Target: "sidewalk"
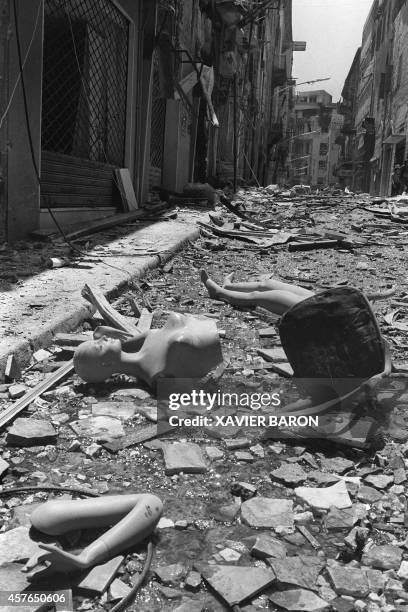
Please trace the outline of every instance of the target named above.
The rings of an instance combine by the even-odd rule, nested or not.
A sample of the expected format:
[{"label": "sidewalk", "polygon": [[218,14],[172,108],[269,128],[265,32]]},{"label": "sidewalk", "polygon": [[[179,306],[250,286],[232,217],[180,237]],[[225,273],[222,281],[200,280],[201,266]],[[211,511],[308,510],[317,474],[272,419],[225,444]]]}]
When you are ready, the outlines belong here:
[{"label": "sidewalk", "polygon": [[[108,295],[124,288],[129,280],[141,277],[149,269],[156,267],[180,249],[187,240],[195,240],[199,234],[196,222],[207,218],[207,212],[185,209],[178,212],[177,220],[153,223],[146,227],[136,229],[109,242],[109,247],[104,253],[119,251],[125,256],[110,256],[105,258],[103,263],[93,263],[91,269],[78,269],[66,267],[44,271],[21,282],[12,291],[0,293],[0,381],[3,377],[7,356],[13,353],[21,367],[28,365],[32,352],[50,344],[54,333],[74,330],[89,314],[92,308],[81,296],[81,291],[85,283],[93,285]],[[160,256],[148,254],[141,256],[137,253],[150,251],[159,252]],[[101,254],[90,252],[90,258],[103,258]]]}]

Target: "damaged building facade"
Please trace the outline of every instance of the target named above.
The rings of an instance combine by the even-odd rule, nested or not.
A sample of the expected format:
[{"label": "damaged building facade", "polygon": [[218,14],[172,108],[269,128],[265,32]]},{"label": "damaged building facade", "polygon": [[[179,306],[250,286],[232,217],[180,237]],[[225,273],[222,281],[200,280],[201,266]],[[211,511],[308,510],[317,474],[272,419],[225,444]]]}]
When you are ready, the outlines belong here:
[{"label": "damaged building facade", "polygon": [[349,186],[353,189],[368,192],[374,195],[390,195],[393,170],[396,164],[402,164],[407,157],[408,107],[408,70],[407,66],[408,54],[408,0],[374,0],[363,30],[361,50],[355,58],[343,90],[343,99],[341,107],[347,127],[347,145],[343,151],[343,172],[352,169]]},{"label": "damaged building facade", "polygon": [[154,188],[181,193],[186,183],[210,181],[214,184],[240,178],[267,183],[287,175],[288,135],[293,112],[292,63],[292,0],[255,1],[249,0],[96,0],[38,0],[26,4],[19,0],[0,0],[0,64],[3,77],[0,81],[0,181],[0,239],[13,241],[27,237],[34,229],[55,229],[55,221],[63,227],[117,214],[124,210],[114,170],[127,168],[139,207],[144,205]]},{"label": "damaged building facade", "polygon": [[291,155],[291,184],[303,183],[315,187],[325,187],[333,185],[338,181],[336,173],[341,149],[339,142],[340,131],[343,124],[343,118],[337,111],[337,104],[332,102],[332,96],[324,90],[314,90],[300,92],[296,97],[295,108],[295,117],[294,134],[292,138]]}]

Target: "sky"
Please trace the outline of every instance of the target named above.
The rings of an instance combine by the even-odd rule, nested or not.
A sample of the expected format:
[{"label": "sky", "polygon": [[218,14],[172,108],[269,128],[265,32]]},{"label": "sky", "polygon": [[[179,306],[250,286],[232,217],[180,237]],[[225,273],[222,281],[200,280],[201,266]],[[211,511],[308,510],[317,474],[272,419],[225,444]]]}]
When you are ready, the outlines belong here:
[{"label": "sky", "polygon": [[329,81],[307,85],[300,86],[298,91],[302,91],[314,89],[324,89],[333,95],[333,101],[337,102],[340,98],[345,79],[351,66],[355,53],[361,42],[363,27],[370,10],[373,0],[293,0],[293,40],[306,41],[307,47],[306,52],[294,52],[293,75],[299,83],[320,78],[331,77]]}]

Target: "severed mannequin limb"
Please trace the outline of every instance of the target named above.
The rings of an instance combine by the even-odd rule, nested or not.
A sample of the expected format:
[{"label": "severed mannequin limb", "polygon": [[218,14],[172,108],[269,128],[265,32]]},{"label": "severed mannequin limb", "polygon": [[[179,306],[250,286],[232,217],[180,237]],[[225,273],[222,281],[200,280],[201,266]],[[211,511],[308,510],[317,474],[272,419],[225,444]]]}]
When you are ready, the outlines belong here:
[{"label": "severed mannequin limb", "polygon": [[[46,502],[34,511],[31,516],[31,523],[38,530],[49,535],[61,535],[77,529],[106,527],[114,524],[109,530],[77,555],[65,551],[53,545],[39,544],[47,552],[39,558],[35,558],[35,563],[28,562],[25,568],[30,579],[42,579],[53,573],[73,573],[99,564],[135,546],[142,541],[153,531],[161,516],[163,508],[161,500],[152,494],[135,494],[133,495],[119,495],[96,498],[66,501],[59,500]],[[39,564],[47,566],[41,571],[35,571],[34,567]]]},{"label": "severed mannequin limb", "polygon": [[222,287],[209,278],[205,270],[201,270],[201,280],[205,286],[211,298],[225,301],[235,306],[253,307],[258,306],[262,307],[277,315],[281,315],[294,305],[305,299],[315,294],[302,288],[277,281],[271,280],[257,282],[241,283],[231,283],[231,274],[227,279]]}]

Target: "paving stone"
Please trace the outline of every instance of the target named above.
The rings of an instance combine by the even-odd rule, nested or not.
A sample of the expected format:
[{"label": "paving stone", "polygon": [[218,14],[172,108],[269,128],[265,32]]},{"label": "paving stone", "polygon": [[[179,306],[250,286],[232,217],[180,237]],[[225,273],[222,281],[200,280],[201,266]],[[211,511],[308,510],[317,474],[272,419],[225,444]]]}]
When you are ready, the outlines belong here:
[{"label": "paving stone", "polygon": [[9,464],[4,459],[0,458],[0,478],[3,476],[9,467]]},{"label": "paving stone", "polygon": [[394,475],[377,474],[373,474],[366,477],[365,482],[371,485],[380,490],[385,489],[389,486],[394,482]]},{"label": "paving stone", "polygon": [[237,461],[243,461],[241,462],[251,463],[254,461],[254,457],[248,452],[242,451],[235,451],[234,455]]},{"label": "paving stone", "polygon": [[278,468],[274,470],[270,473],[271,479],[277,481],[286,485],[287,486],[296,486],[303,483],[307,480],[307,475],[305,471],[296,463],[294,464],[283,464]]},{"label": "paving stone", "polygon": [[255,567],[219,565],[208,565],[197,563],[195,568],[202,576],[205,580],[219,595],[227,604],[231,606],[254,597],[273,583],[275,578],[274,574],[272,570],[260,567]]},{"label": "paving stone", "polygon": [[287,553],[287,549],[284,543],[277,539],[267,534],[262,534],[256,538],[255,544],[251,547],[251,554],[255,557],[259,559],[274,558],[284,558]]},{"label": "paving stone", "polygon": [[293,589],[286,591],[273,593],[269,598],[274,605],[289,611],[290,612],[319,612],[330,608],[330,604],[322,599],[314,593],[308,590],[302,589]]},{"label": "paving stone", "polygon": [[137,405],[133,402],[113,401],[108,402],[99,402],[92,405],[92,416],[109,416],[117,418],[129,419],[133,417],[138,411]]},{"label": "paving stone", "polygon": [[393,569],[399,569],[402,557],[402,550],[396,546],[388,545],[380,545],[378,546],[374,546],[364,553],[362,559],[362,564],[371,567],[384,570]]},{"label": "paving stone", "polygon": [[375,488],[364,485],[362,485],[359,490],[357,494],[357,499],[365,503],[373,504],[382,499],[383,495],[377,490]]},{"label": "paving stone", "polygon": [[321,459],[321,467],[325,470],[329,472],[333,472],[337,474],[343,474],[350,469],[354,468],[354,463],[347,459],[342,457],[338,457],[328,458],[325,457]]},{"label": "paving stone", "polygon": [[370,591],[366,573],[359,568],[349,567],[343,567],[339,565],[339,566],[328,567],[327,570],[334,589],[339,595],[346,595],[354,597],[366,597]]},{"label": "paving stone", "polygon": [[124,556],[118,556],[105,563],[94,567],[84,575],[80,576],[76,585],[77,588],[82,590],[100,594],[105,592],[115,576],[124,559]]},{"label": "paving stone", "polygon": [[70,423],[70,426],[78,436],[89,437],[102,441],[108,441],[114,438],[119,438],[124,436],[125,432],[120,419],[107,416],[92,416]]},{"label": "paving stone", "polygon": [[37,542],[34,542],[29,535],[29,528],[22,526],[20,526],[0,534],[0,565],[7,562],[23,561],[27,561],[28,559],[41,551]]},{"label": "paving stone", "polygon": [[229,439],[225,440],[225,443],[227,450],[235,450],[247,448],[250,446],[250,440],[246,438],[237,438],[233,439]]},{"label": "paving stone", "polygon": [[224,456],[224,452],[220,449],[214,446],[205,446],[205,451],[207,455],[210,460],[219,460],[223,458]]},{"label": "paving stone", "polygon": [[355,511],[354,507],[340,509],[335,507],[331,507],[328,513],[325,518],[325,525],[328,530],[344,529],[353,527],[357,519],[356,518]]},{"label": "paving stone", "polygon": [[317,579],[324,566],[324,562],[319,557],[315,556],[299,555],[301,556],[287,557],[279,559],[269,558],[268,561],[276,576],[277,581],[282,585],[288,585],[295,586],[312,590],[317,590]]},{"label": "paving stone", "polygon": [[181,563],[172,564],[156,567],[154,570],[155,575],[157,576],[161,583],[167,586],[178,586],[181,580],[185,577],[187,573],[187,569],[185,565]]},{"label": "paving stone", "polygon": [[17,418],[8,431],[6,439],[7,444],[18,446],[37,446],[51,444],[55,444],[57,440],[57,433],[52,424],[48,421],[25,418]]},{"label": "paving stone", "polygon": [[202,581],[200,573],[195,571],[190,571],[186,577],[185,580],[185,587],[187,588],[195,591],[199,589]]},{"label": "paving stone", "polygon": [[299,487],[295,489],[295,494],[310,506],[315,509],[328,509],[333,506],[340,509],[351,507],[352,505],[346,485],[343,480],[327,488],[321,488]]},{"label": "paving stone", "polygon": [[[30,587],[31,585],[27,578],[27,574],[21,571],[22,565],[18,563],[2,562],[0,565],[0,592],[10,590],[21,592]],[[0,609],[3,610],[3,606]]]},{"label": "paving stone", "polygon": [[201,449],[197,444],[176,442],[171,444],[165,444],[162,448],[164,456],[165,468],[165,473],[170,476],[181,472],[188,473],[205,473],[208,469],[206,462]]},{"label": "paving stone", "polygon": [[294,522],[293,515],[293,504],[292,500],[282,499],[272,499],[258,496],[250,499],[244,502],[241,507],[241,516],[243,523],[254,528],[274,528],[279,526],[288,527],[293,527]]}]

